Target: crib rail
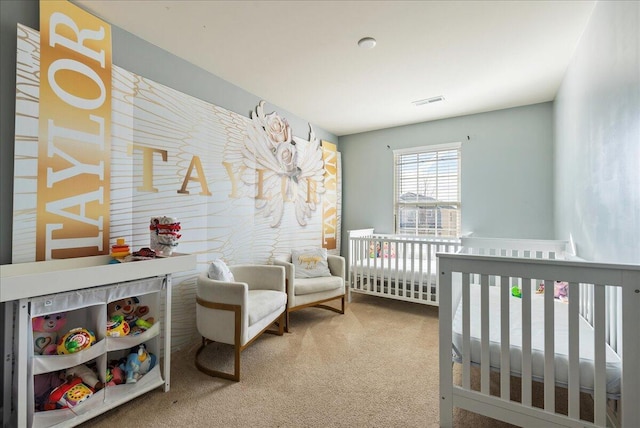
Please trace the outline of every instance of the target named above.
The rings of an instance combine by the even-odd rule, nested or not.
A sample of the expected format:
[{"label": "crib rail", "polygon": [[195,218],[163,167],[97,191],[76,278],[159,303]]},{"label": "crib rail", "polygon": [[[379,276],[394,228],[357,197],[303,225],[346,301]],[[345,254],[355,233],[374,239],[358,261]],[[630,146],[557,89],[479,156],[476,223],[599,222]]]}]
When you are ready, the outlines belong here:
[{"label": "crib rail", "polygon": [[[640,267],[603,264],[577,261],[530,259],[459,254],[438,254],[440,285],[440,426],[452,426],[452,407],[459,407],[522,426],[605,426],[609,424],[621,426],[640,426],[640,406],[636,403],[640,393],[640,332]],[[517,402],[510,399],[513,351],[510,335],[510,295],[514,279],[521,285],[521,311],[522,335],[520,341],[521,357],[516,361],[521,367],[521,401]],[[593,369],[585,374],[592,376],[593,423],[580,419],[580,392],[586,378],[582,363],[580,325],[582,317],[588,320],[593,328]],[[557,304],[551,292],[555,280],[567,281],[569,285],[567,309],[568,325],[567,344],[555,335]],[[472,285],[477,277],[480,294],[480,357],[472,362],[470,301]],[[453,338],[452,326],[458,303],[462,310],[461,350],[462,378],[461,385],[454,385],[451,359]],[[567,383],[562,385],[567,389],[567,415],[556,413],[555,389],[559,379],[557,349],[564,346],[567,350]],[[533,405],[532,386],[535,377],[532,373],[535,358],[542,358],[544,387],[542,409]],[[546,286],[543,301],[544,325],[532,325],[532,296],[540,282]],[[608,359],[613,351],[621,358],[620,388],[612,392],[612,385],[607,384]],[[500,332],[498,357],[492,356],[489,330],[492,323],[498,323]],[[491,286],[499,290],[500,317],[491,317],[489,302]],[[543,335],[542,357],[532,350],[532,336],[542,329]],[[499,371],[499,395],[490,394],[490,371]],[[478,389],[471,389],[471,365],[479,365],[480,385]]]},{"label": "crib rail", "polygon": [[431,305],[439,305],[438,290],[437,259],[435,255],[439,252],[456,252],[460,247],[460,241],[455,239],[379,234],[373,233],[373,229],[366,229],[359,231],[349,231],[349,251],[348,258],[350,291]]},{"label": "crib rail", "polygon": [[474,236],[461,238],[462,250],[465,254],[514,257],[523,258],[552,259],[566,259],[565,255],[569,254],[573,255],[568,241],[558,240],[516,239],[494,238],[475,237]]}]

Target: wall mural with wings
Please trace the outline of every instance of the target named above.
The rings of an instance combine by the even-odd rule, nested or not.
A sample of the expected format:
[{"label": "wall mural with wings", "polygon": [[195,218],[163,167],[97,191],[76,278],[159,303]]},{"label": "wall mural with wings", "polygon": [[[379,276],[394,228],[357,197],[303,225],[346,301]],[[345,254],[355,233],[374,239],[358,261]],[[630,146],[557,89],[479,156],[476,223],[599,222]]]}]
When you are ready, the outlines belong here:
[{"label": "wall mural with wings", "polygon": [[[259,103],[249,118],[172,89],[113,65],[111,88],[112,106],[110,152],[109,201],[109,245],[122,236],[134,250],[150,245],[149,220],[155,216],[169,216],[179,219],[182,236],[176,251],[198,255],[198,271],[204,270],[213,259],[222,257],[228,264],[249,263],[267,263],[276,258],[286,257],[293,248],[326,247],[329,253],[338,254],[340,246],[341,190],[340,155],[333,144],[317,139],[310,125],[308,137],[294,136],[286,118],[269,111],[264,101]],[[38,137],[40,34],[26,26],[18,26],[13,253],[13,263],[36,261],[37,184],[40,171],[38,165]],[[194,330],[192,307],[195,293],[195,272],[186,272],[174,277],[173,329],[175,346],[186,343]],[[78,207],[69,206],[58,214],[78,217]],[[50,250],[51,258],[71,257],[70,252]],[[97,253],[108,254],[110,248],[99,248]]]}]

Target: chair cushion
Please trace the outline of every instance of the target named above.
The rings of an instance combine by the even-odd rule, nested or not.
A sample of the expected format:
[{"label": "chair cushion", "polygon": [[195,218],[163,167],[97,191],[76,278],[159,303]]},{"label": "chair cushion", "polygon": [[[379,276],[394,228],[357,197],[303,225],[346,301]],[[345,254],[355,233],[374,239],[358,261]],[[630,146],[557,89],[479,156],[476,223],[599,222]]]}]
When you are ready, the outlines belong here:
[{"label": "chair cushion", "polygon": [[224,261],[220,259],[216,259],[210,264],[208,271],[208,276],[210,279],[227,282],[235,282],[234,276]]},{"label": "chair cushion", "polygon": [[342,278],[338,276],[332,276],[328,277],[306,278],[295,278],[295,289],[294,291],[295,295],[302,295],[316,293],[324,291],[333,290],[344,286]]},{"label": "chair cushion", "polygon": [[249,325],[252,325],[280,309],[284,310],[287,298],[286,293],[272,290],[249,290],[248,296],[247,307],[249,319]]},{"label": "chair cushion", "polygon": [[295,278],[304,278],[327,277],[331,276],[327,260],[327,252],[326,248],[315,248],[317,249],[292,250],[292,262],[295,268]]}]

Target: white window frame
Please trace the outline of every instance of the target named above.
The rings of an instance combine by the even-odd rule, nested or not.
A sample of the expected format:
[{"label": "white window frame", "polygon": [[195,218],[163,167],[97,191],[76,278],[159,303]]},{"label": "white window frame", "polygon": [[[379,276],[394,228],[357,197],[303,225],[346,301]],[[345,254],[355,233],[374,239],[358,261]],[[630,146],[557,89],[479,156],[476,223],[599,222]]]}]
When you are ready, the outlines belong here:
[{"label": "white window frame", "polygon": [[[457,201],[434,200],[433,202],[419,201],[414,202],[416,207],[420,207],[433,208],[441,206],[453,206],[457,208],[458,212],[457,235],[461,235],[461,220],[462,212],[461,189],[461,149],[462,145],[460,142],[440,144],[393,150],[394,160],[393,168],[394,180],[394,197],[393,201],[394,207],[394,230],[397,234],[401,233],[408,234],[401,231],[399,211],[401,206],[399,199],[401,195],[399,195],[399,183],[398,156],[446,151],[457,150],[458,154],[457,189]],[[433,229],[433,233],[414,233],[415,235],[441,237],[444,235],[438,234],[438,229],[437,225]],[[406,202],[401,205],[406,207]],[[416,232],[418,228],[416,224]],[[450,234],[445,236],[450,237]]]}]

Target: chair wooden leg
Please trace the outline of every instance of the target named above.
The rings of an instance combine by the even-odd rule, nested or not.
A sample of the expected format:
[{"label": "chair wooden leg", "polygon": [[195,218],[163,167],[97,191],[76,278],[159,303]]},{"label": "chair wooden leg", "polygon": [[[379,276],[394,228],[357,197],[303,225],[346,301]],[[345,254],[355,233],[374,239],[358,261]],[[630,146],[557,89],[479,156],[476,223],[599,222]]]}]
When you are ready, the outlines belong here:
[{"label": "chair wooden leg", "polygon": [[234,363],[235,365],[233,374],[212,369],[205,366],[200,362],[199,356],[206,346],[214,342],[203,337],[202,344],[196,352],[195,359],[195,365],[198,370],[210,376],[222,378],[232,380],[238,382],[240,379],[240,356],[241,348],[239,344],[234,345]]},{"label": "chair wooden leg", "polygon": [[289,330],[289,325],[290,321],[289,314],[290,314],[288,308],[287,308],[285,312],[285,332],[287,333],[291,332]]}]

